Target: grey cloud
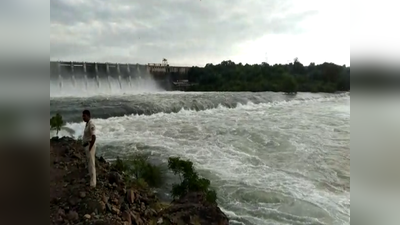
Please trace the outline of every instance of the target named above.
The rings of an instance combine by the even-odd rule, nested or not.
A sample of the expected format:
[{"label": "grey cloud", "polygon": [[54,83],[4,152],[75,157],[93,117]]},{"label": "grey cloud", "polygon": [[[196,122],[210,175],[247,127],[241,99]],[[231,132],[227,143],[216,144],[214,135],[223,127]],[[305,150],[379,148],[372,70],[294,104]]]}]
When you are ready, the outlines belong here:
[{"label": "grey cloud", "polygon": [[291,0],[273,0],[268,2],[259,0],[248,1],[240,0],[148,0],[144,1],[134,0],[105,1],[99,0],[87,0],[83,1],[69,0],[51,0],[50,5],[51,12],[50,16],[51,24],[50,34],[51,58],[58,59],[104,61],[122,60],[126,62],[151,62],[161,60],[164,56],[173,61],[195,61],[200,58],[202,62],[227,59],[234,54],[238,44],[259,38],[266,34],[295,33],[303,32],[297,24],[307,17],[315,15],[315,11],[288,13],[288,6]]}]

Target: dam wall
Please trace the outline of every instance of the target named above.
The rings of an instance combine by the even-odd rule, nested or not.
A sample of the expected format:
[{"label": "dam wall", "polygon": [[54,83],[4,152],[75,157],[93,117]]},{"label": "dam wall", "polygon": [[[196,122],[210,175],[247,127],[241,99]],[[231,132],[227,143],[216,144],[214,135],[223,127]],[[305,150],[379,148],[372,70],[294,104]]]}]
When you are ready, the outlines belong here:
[{"label": "dam wall", "polygon": [[50,61],[50,78],[58,78],[59,76],[66,77],[74,76],[76,78],[82,78],[85,76],[88,78],[94,78],[99,77],[99,78],[111,76],[112,77],[119,77],[126,78],[130,76],[132,78],[140,77],[145,78],[146,74],[147,76],[151,75],[147,73],[147,65],[135,64],[127,64],[107,63],[85,62],[58,62]]},{"label": "dam wall", "polygon": [[54,61],[50,61],[50,74],[51,78],[57,78],[60,76],[64,77],[75,76],[75,78],[84,77],[85,75],[90,78],[109,76],[113,77],[120,76],[123,78],[129,77],[133,78],[140,77],[144,78],[149,76],[156,80],[163,80],[170,77],[174,81],[182,80],[186,80],[188,72],[191,67],[181,67],[173,66],[162,64],[151,63],[147,64],[130,64],[108,63],[84,62],[76,62]]},{"label": "dam wall", "polygon": [[155,81],[160,86],[167,90],[181,90],[182,88],[176,84],[182,81],[186,81],[190,67],[181,67],[171,66],[165,63],[132,64],[108,63],[65,61],[50,61],[50,79],[54,81],[55,80],[69,79],[76,80],[82,79],[87,80],[93,80],[97,81],[101,79],[118,79],[120,82],[144,79],[150,79]]},{"label": "dam wall", "polygon": [[130,81],[140,79],[151,79],[164,88],[164,89],[169,90],[182,89],[176,85],[176,84],[182,81],[186,81],[190,67],[183,67],[171,66],[165,63],[132,64],[108,63],[65,61],[50,61],[50,80],[72,79],[74,80],[83,79],[87,80],[112,79],[117,79],[123,82],[123,80]]}]

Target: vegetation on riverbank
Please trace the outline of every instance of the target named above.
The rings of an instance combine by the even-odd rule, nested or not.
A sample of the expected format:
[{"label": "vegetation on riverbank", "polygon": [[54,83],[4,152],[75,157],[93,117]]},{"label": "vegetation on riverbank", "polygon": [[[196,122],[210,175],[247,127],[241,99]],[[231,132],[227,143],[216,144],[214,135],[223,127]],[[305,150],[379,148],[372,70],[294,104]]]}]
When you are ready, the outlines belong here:
[{"label": "vegetation on riverbank", "polygon": [[65,124],[65,122],[63,120],[62,116],[58,113],[50,119],[50,129],[52,130],[56,130],[56,135],[58,135],[58,134],[61,129]]},{"label": "vegetation on riverbank", "polygon": [[[117,171],[122,172],[124,180],[129,184],[142,188],[150,188],[161,187],[165,182],[165,175],[166,171],[159,166],[149,163],[148,156],[144,154],[136,154],[128,159],[122,160],[119,157],[111,166]],[[215,190],[211,189],[209,180],[200,176],[195,170],[191,161],[182,159],[178,157],[169,157],[168,162],[168,167],[174,174],[179,176],[181,184],[173,184],[171,191],[171,196],[175,199],[179,199],[192,192],[200,192],[204,194],[208,203],[216,203],[217,197]]]},{"label": "vegetation on riverbank", "polygon": [[306,67],[296,58],[293,62],[285,65],[281,64],[270,65],[266,63],[251,65],[237,64],[229,60],[216,65],[208,64],[203,68],[193,67],[188,71],[188,79],[190,83],[196,83],[197,85],[191,86],[187,91],[252,91],[256,92],[261,91],[268,91],[292,93],[299,92],[327,92],[346,91],[350,91],[350,67],[337,65],[333,63],[325,63],[318,65],[312,63]]}]

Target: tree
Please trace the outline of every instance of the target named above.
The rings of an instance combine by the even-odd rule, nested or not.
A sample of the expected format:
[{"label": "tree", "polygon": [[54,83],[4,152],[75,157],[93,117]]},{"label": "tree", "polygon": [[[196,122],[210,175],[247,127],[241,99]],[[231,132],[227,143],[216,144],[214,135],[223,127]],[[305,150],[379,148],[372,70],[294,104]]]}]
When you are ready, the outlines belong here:
[{"label": "tree", "polygon": [[206,200],[211,203],[215,203],[217,198],[216,192],[210,188],[210,181],[207,179],[199,177],[199,176],[193,167],[193,163],[188,160],[183,160],[178,157],[170,157],[168,160],[168,167],[175,175],[179,175],[181,182],[180,184],[174,184],[172,188],[172,192],[171,193],[174,198],[178,197],[182,197],[191,192],[203,192],[206,196]]},{"label": "tree", "polygon": [[230,60],[226,60],[216,65],[209,63],[204,68],[192,67],[186,76],[189,78],[189,82],[196,84],[188,88],[188,91],[280,91],[294,93],[299,91],[304,92],[334,92],[340,90],[347,91],[350,87],[350,68],[345,68],[342,66],[331,63],[325,63],[318,65],[311,63],[306,67],[296,58],[292,63],[286,64],[278,64],[270,65],[266,63],[256,64],[252,65],[239,63],[237,64]]},{"label": "tree", "polygon": [[283,91],[288,94],[292,94],[297,93],[297,83],[293,76],[288,75],[284,75],[285,77],[283,81],[282,88],[283,86]]},{"label": "tree", "polygon": [[64,125],[65,123],[62,118],[62,116],[58,113],[50,119],[50,126],[52,130],[56,130],[56,134],[58,137],[58,133]]}]

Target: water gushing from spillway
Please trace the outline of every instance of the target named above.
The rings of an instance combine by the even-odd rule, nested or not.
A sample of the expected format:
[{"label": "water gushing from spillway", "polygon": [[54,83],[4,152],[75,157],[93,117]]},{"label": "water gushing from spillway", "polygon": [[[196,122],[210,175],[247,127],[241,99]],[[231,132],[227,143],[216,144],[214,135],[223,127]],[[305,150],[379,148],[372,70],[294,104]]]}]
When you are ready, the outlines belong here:
[{"label": "water gushing from spillway", "polygon": [[[88,82],[87,75],[84,75],[85,83],[85,88],[87,91]],[[75,78],[74,81],[75,83]]]},{"label": "water gushing from spillway", "polygon": [[60,88],[60,90],[63,86],[62,77],[60,73],[58,79],[58,84]]},{"label": "water gushing from spillway", "polygon": [[165,91],[157,85],[155,81],[149,78],[145,79],[141,78],[132,78],[131,76],[124,78],[121,76],[116,77],[108,76],[106,78],[102,78],[98,76],[94,78],[89,78],[85,74],[83,78],[76,78],[73,76],[69,77],[64,77],[59,75],[58,79],[50,80],[50,97],[83,97],[121,95],[128,95],[144,93],[152,93],[161,92]]},{"label": "water gushing from spillway", "polygon": [[72,75],[73,86],[75,87],[76,86],[76,82],[75,77],[76,76]]},{"label": "water gushing from spillway", "polygon": [[110,90],[111,88],[112,90],[111,83],[111,77],[109,75],[107,78]]},{"label": "water gushing from spillway", "polygon": [[96,74],[96,79],[95,77],[96,81],[97,87],[101,88],[100,87],[99,75],[98,77]]},{"label": "water gushing from spillway", "polygon": [[118,78],[120,89],[122,89],[122,83],[121,78],[122,80],[121,76],[118,76]]}]

